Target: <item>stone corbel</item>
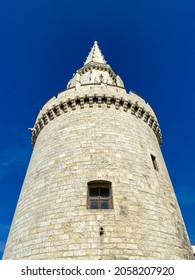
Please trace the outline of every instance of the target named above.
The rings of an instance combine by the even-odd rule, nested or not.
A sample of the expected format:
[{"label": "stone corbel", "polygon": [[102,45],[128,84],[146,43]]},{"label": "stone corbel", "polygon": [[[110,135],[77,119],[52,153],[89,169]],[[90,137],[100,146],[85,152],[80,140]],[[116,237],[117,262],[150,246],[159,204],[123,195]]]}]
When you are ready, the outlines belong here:
[{"label": "stone corbel", "polygon": [[140,118],[142,118],[143,114],[144,113],[143,108],[139,107],[137,112],[137,116]]},{"label": "stone corbel", "polygon": [[35,127],[37,134],[40,132],[40,127],[38,123],[37,124],[36,122]]},{"label": "stone corbel", "polygon": [[144,122],[146,122],[147,123],[150,115],[149,112],[145,111],[144,116]]},{"label": "stone corbel", "polygon": [[152,127],[153,131],[156,132],[157,124],[156,120],[154,120]]},{"label": "stone corbel", "polygon": [[110,108],[111,104],[111,98],[109,97],[107,97],[106,101],[107,99],[107,108]]},{"label": "stone corbel", "polygon": [[47,125],[49,121],[49,118],[47,114],[45,112],[42,117],[45,125]]},{"label": "stone corbel", "polygon": [[38,123],[40,127],[40,129],[43,129],[44,125],[44,122],[42,118],[43,117],[39,118]]},{"label": "stone corbel", "polygon": [[71,104],[72,110],[76,110],[76,101],[77,100],[73,99],[69,101],[71,101]]},{"label": "stone corbel", "polygon": [[56,114],[58,116],[60,116],[61,115],[60,106],[58,105],[55,106]]},{"label": "stone corbel", "polygon": [[102,105],[102,97],[98,96],[98,107],[101,107]]},{"label": "stone corbel", "polygon": [[123,105],[123,109],[126,113],[127,111],[127,107],[128,101],[124,101]]},{"label": "stone corbel", "polygon": [[149,117],[149,122],[148,123],[151,128],[152,126],[154,121],[154,117],[152,116]]},{"label": "stone corbel", "polygon": [[49,108],[48,113],[50,120],[53,120],[55,117],[54,113],[52,109],[50,109]]},{"label": "stone corbel", "polygon": [[67,113],[68,111],[68,106],[67,102],[62,102],[64,112]]},{"label": "stone corbel", "polygon": [[137,105],[136,104],[132,104],[131,107],[131,114],[134,115],[135,115],[135,109]]}]

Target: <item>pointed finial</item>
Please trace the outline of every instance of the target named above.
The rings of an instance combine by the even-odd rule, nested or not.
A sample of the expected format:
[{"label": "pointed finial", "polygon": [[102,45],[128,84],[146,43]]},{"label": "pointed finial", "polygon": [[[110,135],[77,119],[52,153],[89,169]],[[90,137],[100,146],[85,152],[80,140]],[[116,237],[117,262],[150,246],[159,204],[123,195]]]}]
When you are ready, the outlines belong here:
[{"label": "pointed finial", "polygon": [[80,87],[80,86],[92,84],[99,84],[102,86],[113,85],[121,87],[124,87],[123,83],[120,77],[114,73],[112,69],[106,62],[98,45],[98,42],[95,40],[91,49],[87,57],[83,67],[76,71],[76,73],[68,83],[67,88],[68,89],[74,86],[79,93]]},{"label": "pointed finial", "polygon": [[91,51],[90,51],[88,56],[84,64],[85,65],[90,62],[94,62],[106,64],[106,62],[103,55],[102,54],[100,49],[99,48],[97,40],[96,42],[95,40],[92,48]]}]

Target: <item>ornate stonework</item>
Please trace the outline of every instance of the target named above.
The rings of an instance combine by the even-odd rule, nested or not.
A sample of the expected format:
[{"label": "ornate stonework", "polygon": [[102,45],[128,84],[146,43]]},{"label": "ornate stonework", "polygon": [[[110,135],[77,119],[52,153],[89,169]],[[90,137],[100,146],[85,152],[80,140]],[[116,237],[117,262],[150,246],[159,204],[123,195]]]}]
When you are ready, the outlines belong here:
[{"label": "ornate stonework", "polygon": [[127,94],[125,90],[120,88],[107,86],[106,91],[104,86],[98,85],[85,85],[85,87],[81,87],[79,92],[75,92],[75,88],[67,90],[59,94],[57,98],[52,98],[43,108],[40,112],[35,123],[34,129],[32,129],[32,143],[34,147],[34,145],[39,133],[44,127],[46,125],[60,115],[65,114],[72,111],[81,109],[97,107],[102,108],[106,107],[108,109],[112,107],[118,110],[122,110],[125,112],[132,114],[136,116],[148,124],[154,132],[160,144],[161,144],[162,138],[161,131],[156,117],[151,107],[144,100],[134,93]]},{"label": "ornate stonework", "polygon": [[93,46],[85,62],[83,67],[78,70],[77,70],[76,74],[74,74],[72,79],[68,82],[67,88],[76,87],[76,88],[80,86],[81,85],[98,84],[113,85],[118,86],[124,88],[124,86],[123,82],[119,76],[114,73],[112,69],[106,62],[100,50],[96,41],[95,41]]}]

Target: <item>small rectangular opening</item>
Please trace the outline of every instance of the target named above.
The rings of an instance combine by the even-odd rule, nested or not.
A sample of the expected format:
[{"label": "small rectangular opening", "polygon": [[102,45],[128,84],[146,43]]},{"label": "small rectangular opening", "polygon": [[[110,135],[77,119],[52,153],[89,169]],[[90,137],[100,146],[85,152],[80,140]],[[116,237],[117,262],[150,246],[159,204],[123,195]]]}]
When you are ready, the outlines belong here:
[{"label": "small rectangular opening", "polygon": [[113,208],[112,203],[112,202],[111,183],[107,181],[92,181],[88,183],[88,209],[109,209]]},{"label": "small rectangular opening", "polygon": [[158,171],[159,169],[158,168],[157,161],[155,156],[151,154],[151,157],[154,169]]}]

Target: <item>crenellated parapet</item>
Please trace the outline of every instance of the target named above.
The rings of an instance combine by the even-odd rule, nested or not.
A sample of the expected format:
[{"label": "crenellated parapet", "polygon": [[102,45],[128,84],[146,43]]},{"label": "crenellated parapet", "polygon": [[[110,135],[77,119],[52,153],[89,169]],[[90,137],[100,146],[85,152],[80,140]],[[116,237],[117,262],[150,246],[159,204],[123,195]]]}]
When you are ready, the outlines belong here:
[{"label": "crenellated parapet", "polygon": [[41,130],[50,122],[63,114],[67,114],[73,111],[78,110],[84,110],[87,108],[96,108],[113,109],[125,112],[134,115],[138,119],[148,124],[154,132],[160,145],[162,141],[162,137],[160,128],[156,117],[154,112],[149,104],[136,94],[132,92],[128,94],[124,89],[117,87],[111,86],[99,85],[87,85],[81,86],[79,90],[75,88],[69,89],[59,94],[57,98],[54,97],[45,104],[42,109],[39,113],[35,122],[34,128],[32,130],[32,145],[34,146],[37,138]]}]

